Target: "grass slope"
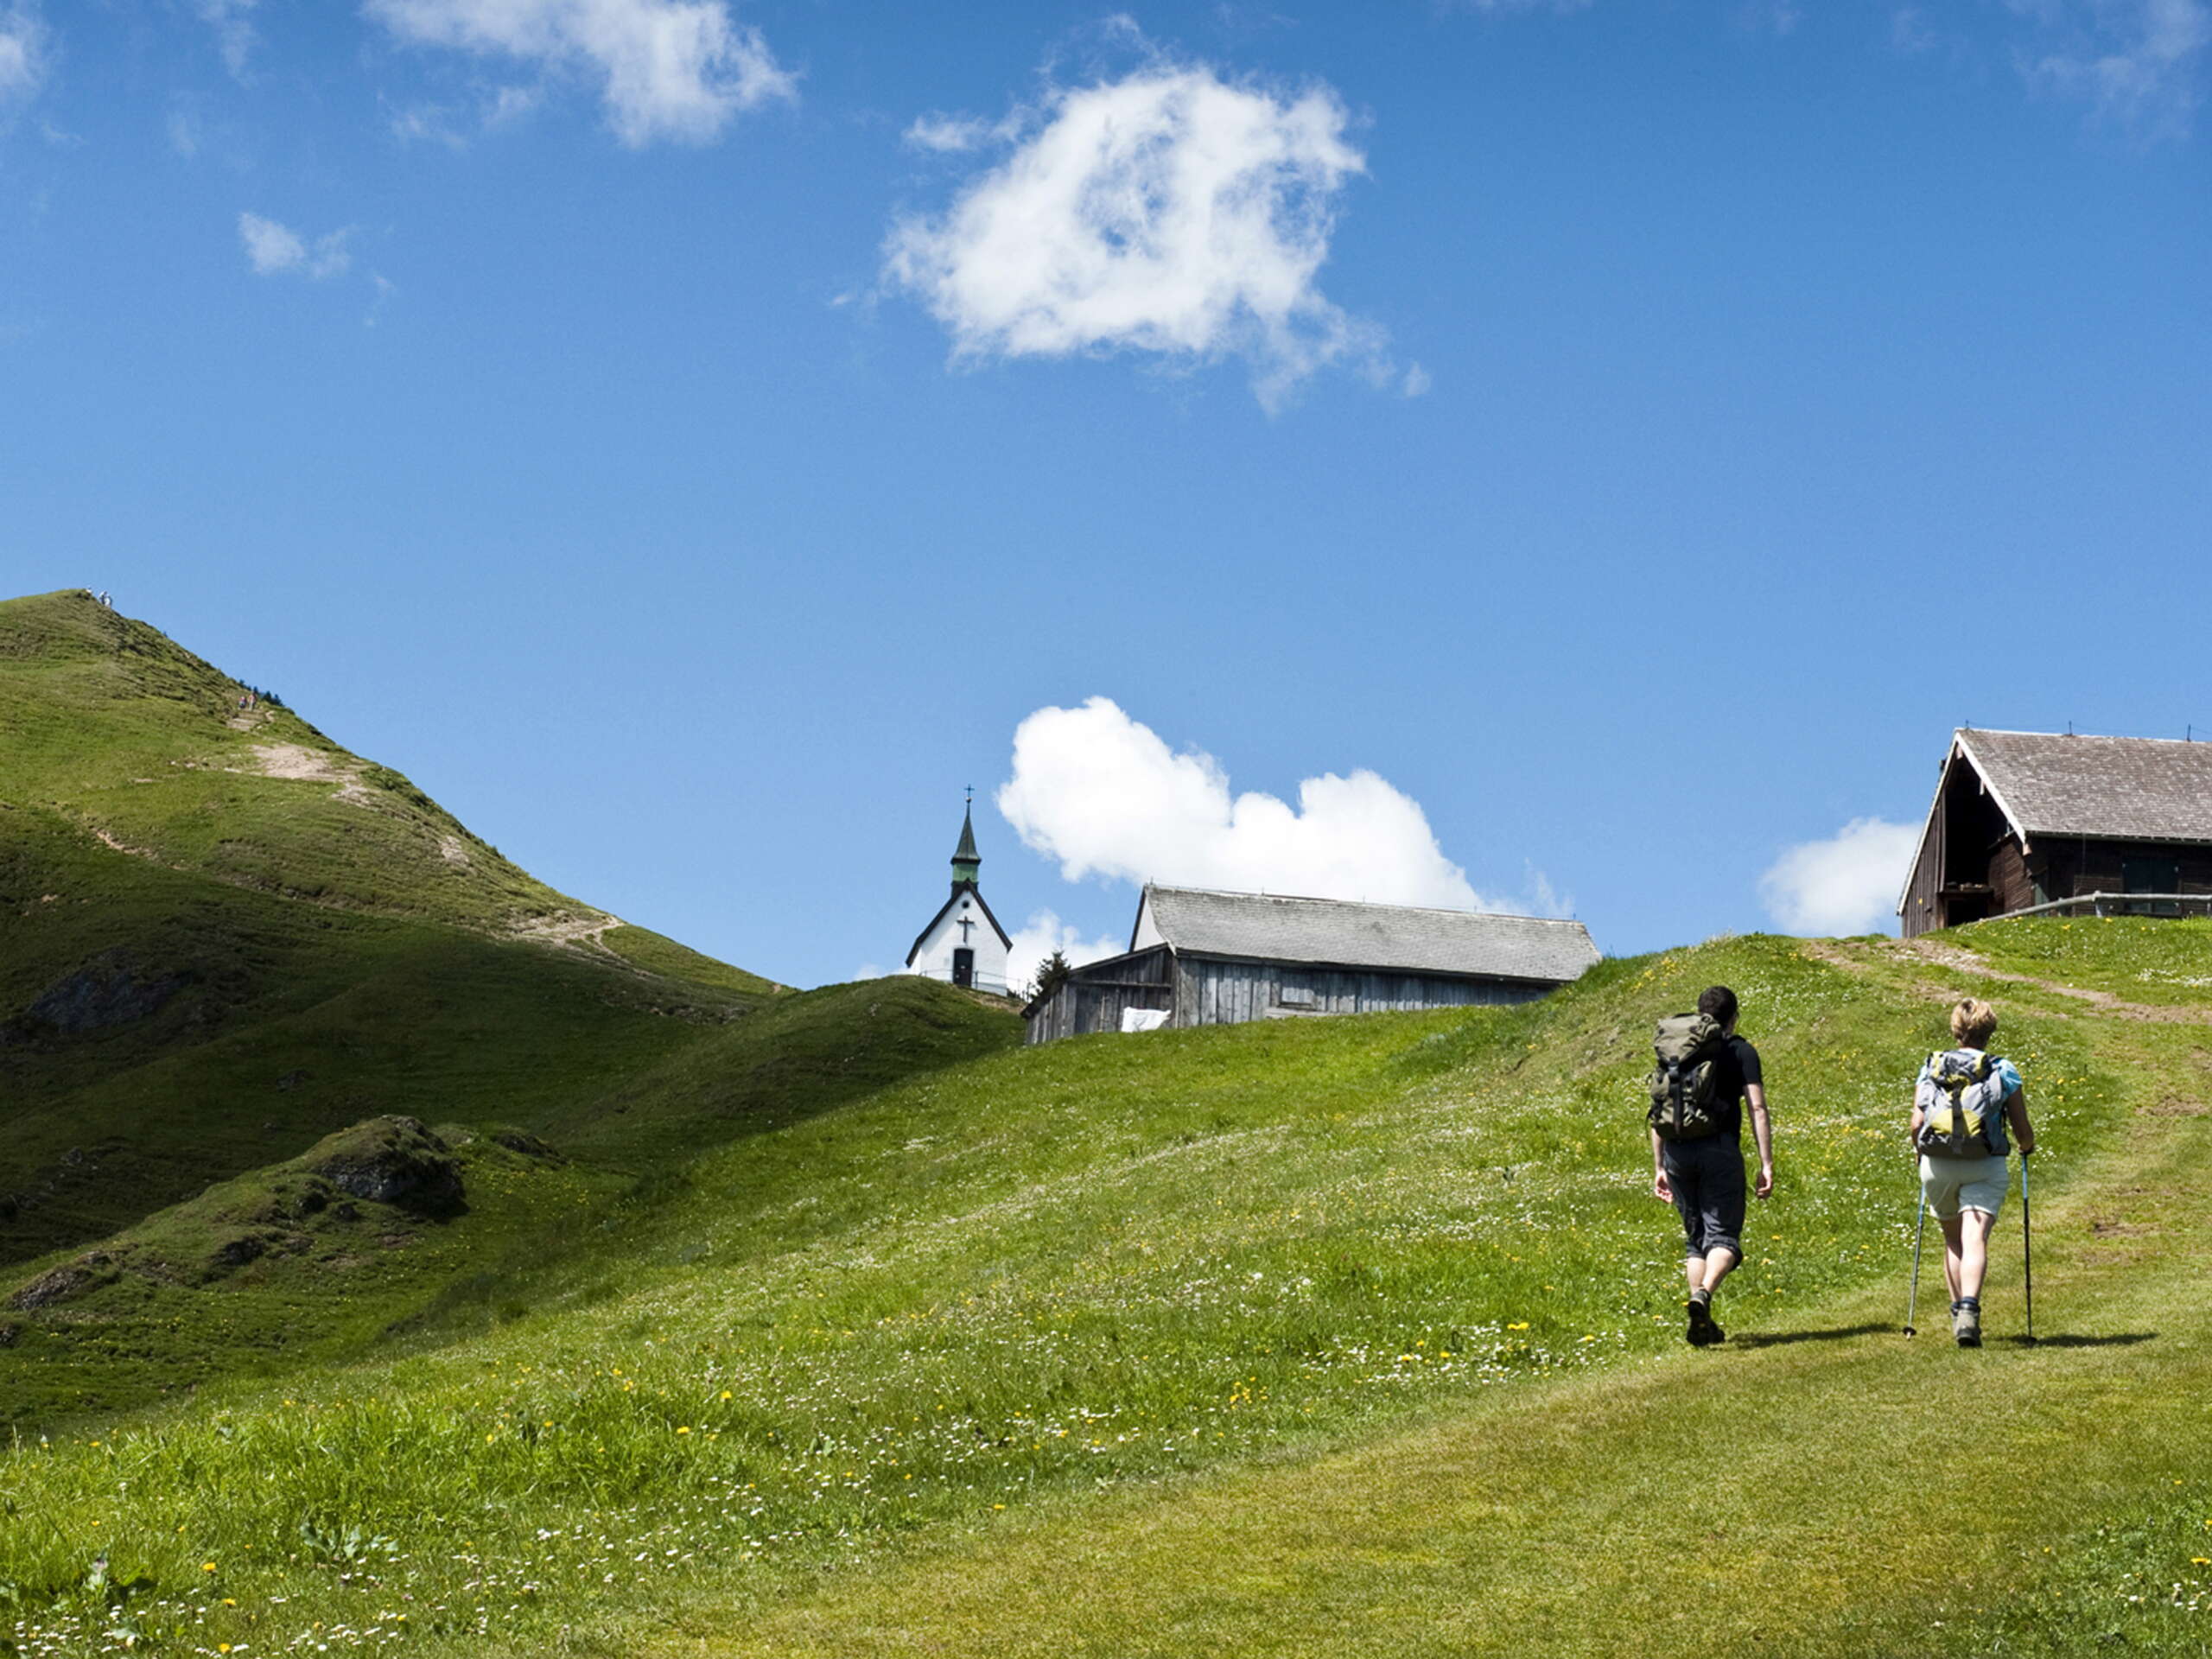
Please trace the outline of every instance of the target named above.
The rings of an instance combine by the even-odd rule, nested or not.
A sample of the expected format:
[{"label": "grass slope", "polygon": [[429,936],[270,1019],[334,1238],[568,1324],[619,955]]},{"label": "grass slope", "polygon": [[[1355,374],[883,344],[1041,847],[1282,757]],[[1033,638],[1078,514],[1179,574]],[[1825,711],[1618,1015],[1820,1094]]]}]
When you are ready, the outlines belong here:
[{"label": "grass slope", "polygon": [[532,1118],[564,1111],[770,999],[771,983],[593,912],[535,881],[478,841],[397,774],[348,754],[286,709],[237,709],[239,684],[158,633],[73,593],[0,604],[0,1263],[100,1236],[213,1180],[292,1154],[343,1123],[389,1110],[423,1116]]},{"label": "grass slope", "polygon": [[[2212,1484],[2203,1382],[2209,1320],[2187,1249],[2212,1203],[2205,1096],[2212,1001],[2184,982],[2209,943],[2201,924],[2044,924],[1969,934],[1980,956],[1747,938],[1602,968],[1536,1006],[1090,1039],[989,1056],[774,1122],[698,1159],[567,1255],[506,1265],[498,1290],[512,1318],[461,1305],[431,1310],[418,1352],[317,1377],[205,1388],[194,1403],[16,1447],[0,1465],[0,1575],[15,1587],[16,1639],[35,1651],[389,1646],[434,1652],[1034,1653],[1555,1651],[2061,1652],[2113,1633],[2142,1649],[2193,1652]],[[1895,1337],[1912,1209],[1898,1102],[1951,994],[1989,992],[2037,1097],[2039,1348],[1967,1354]],[[1649,1198],[1635,1100],[1648,1021],[1717,978],[1739,988],[1777,1102],[1783,1174],[1726,1299],[1732,1343],[1707,1354],[1681,1347],[1673,1217]],[[2017,1256],[2000,1253],[1989,1300],[1997,1337],[2017,1329]]]},{"label": "grass slope", "polygon": [[[351,754],[280,706],[239,710],[240,684],[157,632],[73,593],[0,603],[0,1423],[45,1423],[74,1412],[114,1410],[215,1376],[327,1361],[435,1308],[496,1310],[502,1264],[574,1253],[578,1237],[628,1214],[700,1149],[853,1097],[889,1080],[1014,1041],[1017,1023],[946,988],[914,985],[803,997],[547,889],[483,844],[397,773]],[[476,1130],[500,1123],[555,1137],[565,1161],[510,1180],[492,1150],[468,1208],[363,1251],[301,1248],[209,1281],[198,1266],[235,1241],[209,1184],[245,1181],[244,1205],[267,1208],[283,1168],[323,1138],[385,1114]],[[10,1309],[33,1280],[73,1264],[100,1268],[79,1291]],[[132,1242],[148,1225],[167,1230],[174,1248],[149,1255]]]}]

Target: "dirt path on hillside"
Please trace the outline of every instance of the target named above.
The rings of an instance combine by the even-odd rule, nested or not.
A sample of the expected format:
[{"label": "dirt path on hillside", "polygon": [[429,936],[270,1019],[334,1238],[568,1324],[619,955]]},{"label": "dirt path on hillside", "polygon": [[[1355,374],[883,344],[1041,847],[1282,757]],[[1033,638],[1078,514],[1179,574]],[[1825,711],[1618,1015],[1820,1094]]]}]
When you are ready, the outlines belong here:
[{"label": "dirt path on hillside", "polygon": [[510,927],[510,936],[517,939],[580,948],[591,948],[613,954],[603,943],[604,934],[628,924],[610,914],[593,912],[584,915],[564,915],[517,922]]},{"label": "dirt path on hillside", "polygon": [[[1834,940],[1807,940],[1800,946],[1803,955],[1846,971],[1861,975],[1867,971],[1876,953],[1910,963],[1923,963],[1980,978],[2019,984],[2080,1001],[2100,1013],[2145,1022],[2198,1025],[2212,1024],[2212,1009],[2132,1002],[2112,993],[2000,969],[1961,945],[1933,941],[1914,940],[1854,948]],[[1955,988],[1918,979],[1911,988],[1933,1001],[1952,1001],[1958,995]]]}]

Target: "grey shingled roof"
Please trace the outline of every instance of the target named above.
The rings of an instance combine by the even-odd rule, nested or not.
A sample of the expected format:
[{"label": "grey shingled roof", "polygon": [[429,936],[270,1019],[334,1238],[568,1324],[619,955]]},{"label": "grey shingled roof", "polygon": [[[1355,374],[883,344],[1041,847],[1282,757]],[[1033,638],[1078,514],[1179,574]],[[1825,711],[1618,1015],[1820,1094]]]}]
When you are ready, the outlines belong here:
[{"label": "grey shingled roof", "polygon": [[1231,957],[1562,983],[1575,979],[1600,958],[1586,927],[1580,922],[1448,910],[1154,887],[1145,893],[1154,925],[1170,945],[1180,951]]},{"label": "grey shingled roof", "polygon": [[2017,829],[2031,840],[2039,836],[2159,841],[2212,842],[2212,745],[2167,740],[2018,733],[1967,728],[1957,732],[1956,738]]}]

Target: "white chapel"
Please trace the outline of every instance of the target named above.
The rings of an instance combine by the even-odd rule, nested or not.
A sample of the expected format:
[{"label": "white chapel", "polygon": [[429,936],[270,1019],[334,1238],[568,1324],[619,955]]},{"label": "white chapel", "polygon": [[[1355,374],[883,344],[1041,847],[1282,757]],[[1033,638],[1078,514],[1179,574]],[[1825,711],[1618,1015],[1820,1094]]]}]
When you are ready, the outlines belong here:
[{"label": "white chapel", "polygon": [[983,899],[979,885],[980,856],[972,829],[972,804],[964,810],[963,828],[951,862],[952,874],[950,896],[917,938],[905,962],[908,972],[987,992],[1005,994],[1011,942]]}]

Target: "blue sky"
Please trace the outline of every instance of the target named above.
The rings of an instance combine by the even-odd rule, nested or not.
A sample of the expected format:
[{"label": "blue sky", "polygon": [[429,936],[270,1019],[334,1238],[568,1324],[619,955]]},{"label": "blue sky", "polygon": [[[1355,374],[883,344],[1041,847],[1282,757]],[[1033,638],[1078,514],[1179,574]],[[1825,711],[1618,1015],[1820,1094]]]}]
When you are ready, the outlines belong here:
[{"label": "blue sky", "polygon": [[1002,919],[1091,942],[1127,931],[1136,875],[1573,910],[1613,952],[1866,910],[1958,723],[2174,736],[2212,723],[2197,629],[2212,588],[2212,179],[2198,106],[2212,72],[2205,0],[1962,0],[1952,5],[1702,3],[919,8],[677,0],[0,0],[0,588],[94,587],[421,785],[547,880],[748,967],[803,984],[895,964],[941,896],[965,785],[977,786],[986,892]]}]

